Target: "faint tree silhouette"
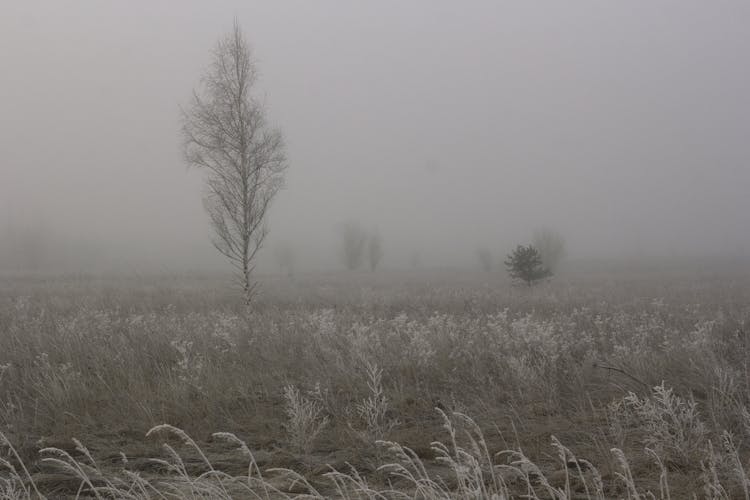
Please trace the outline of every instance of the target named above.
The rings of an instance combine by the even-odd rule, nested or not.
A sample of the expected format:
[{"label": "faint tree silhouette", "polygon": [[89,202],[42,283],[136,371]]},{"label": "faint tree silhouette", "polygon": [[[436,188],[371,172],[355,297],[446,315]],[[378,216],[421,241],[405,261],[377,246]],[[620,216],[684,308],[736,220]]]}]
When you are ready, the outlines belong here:
[{"label": "faint tree silhouette", "polygon": [[347,269],[352,270],[359,268],[363,260],[365,248],[367,241],[367,235],[358,222],[354,221],[348,221],[343,224],[341,229],[342,243],[342,258]]},{"label": "faint tree silhouette", "polygon": [[290,243],[286,242],[282,242],[276,245],[274,253],[275,258],[281,273],[286,272],[288,276],[292,276],[294,274],[296,259],[296,255],[294,249]]},{"label": "faint tree silhouette", "polygon": [[477,258],[481,267],[484,272],[488,273],[492,271],[493,265],[493,257],[491,253],[488,249],[484,248],[477,249]]},{"label": "faint tree silhouette", "polygon": [[382,239],[379,232],[376,230],[369,236],[368,243],[368,256],[369,264],[371,271],[374,271],[377,267],[382,259],[383,255]]},{"label": "faint tree silhouette", "polygon": [[543,263],[551,272],[555,272],[559,269],[559,265],[565,255],[565,240],[560,234],[549,228],[542,228],[535,232],[533,238],[533,245],[539,252]]}]

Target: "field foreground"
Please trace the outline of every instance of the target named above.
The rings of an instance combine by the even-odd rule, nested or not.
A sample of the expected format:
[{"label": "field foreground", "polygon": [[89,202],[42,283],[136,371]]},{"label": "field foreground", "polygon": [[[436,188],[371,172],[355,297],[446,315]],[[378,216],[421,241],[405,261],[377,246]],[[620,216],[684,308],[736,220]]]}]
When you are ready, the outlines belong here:
[{"label": "field foreground", "polygon": [[750,371],[750,274],[686,269],[665,272],[572,272],[534,289],[513,288],[498,278],[462,273],[338,274],[264,279],[262,298],[247,312],[216,277],[151,278],[7,277],[0,282],[0,498],[74,497],[127,498],[271,498],[310,497],[377,498],[750,498]]}]

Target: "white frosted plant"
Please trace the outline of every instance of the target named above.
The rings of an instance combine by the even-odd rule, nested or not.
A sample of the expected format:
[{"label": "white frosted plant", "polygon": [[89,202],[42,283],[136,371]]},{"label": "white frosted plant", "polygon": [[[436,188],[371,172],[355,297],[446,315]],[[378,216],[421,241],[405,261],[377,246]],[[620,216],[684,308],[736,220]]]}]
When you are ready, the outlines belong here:
[{"label": "white frosted plant", "polygon": [[47,353],[43,352],[34,358],[34,365],[35,369],[34,376],[35,383],[38,392],[46,402],[53,406],[61,402],[71,400],[74,394],[80,387],[81,373],[75,369],[71,363],[53,363]]},{"label": "white frosted plant", "polygon": [[178,378],[182,383],[190,385],[199,391],[203,391],[203,371],[205,364],[205,355],[197,353],[194,347],[194,342],[182,339],[176,339],[169,344],[178,352],[180,356],[175,367]]},{"label": "white frosted plant", "polygon": [[225,313],[218,313],[215,317],[213,322],[212,337],[216,341],[218,350],[223,353],[233,352],[237,346],[236,337],[238,332],[241,328],[240,318],[238,316]]},{"label": "white frosted plant", "polygon": [[327,338],[333,336],[337,330],[336,319],[336,314],[335,310],[329,308],[327,309],[323,309],[317,310],[310,314],[310,321],[315,325],[314,334],[320,338]]},{"label": "white frosted plant", "polygon": [[395,333],[396,337],[395,341],[405,344],[403,348],[403,353],[406,358],[418,366],[425,367],[430,364],[435,354],[435,350],[432,345],[431,340],[432,336],[430,330],[423,324],[415,320],[410,320],[405,313],[401,313],[390,321],[390,329]]},{"label": "white frosted plant", "polygon": [[687,399],[675,394],[672,388],[663,383],[654,387],[650,396],[641,398],[631,391],[622,401],[610,405],[610,414],[614,421],[611,426],[621,431],[626,428],[637,426],[644,432],[643,444],[652,449],[663,459],[686,465],[695,461],[696,457],[705,450],[707,431],[700,417],[696,402],[692,399]]},{"label": "white frosted plant", "polygon": [[287,419],[286,430],[289,443],[294,452],[309,455],[315,440],[321,432],[329,423],[328,417],[324,415],[321,403],[304,395],[295,386],[287,385],[284,390]]},{"label": "white frosted plant", "polygon": [[396,420],[389,417],[389,401],[383,389],[382,380],[383,371],[376,364],[366,361],[365,366],[369,396],[354,406],[357,414],[360,418],[364,425],[365,430],[357,433],[363,440],[372,443],[385,439],[386,435],[399,423]]}]

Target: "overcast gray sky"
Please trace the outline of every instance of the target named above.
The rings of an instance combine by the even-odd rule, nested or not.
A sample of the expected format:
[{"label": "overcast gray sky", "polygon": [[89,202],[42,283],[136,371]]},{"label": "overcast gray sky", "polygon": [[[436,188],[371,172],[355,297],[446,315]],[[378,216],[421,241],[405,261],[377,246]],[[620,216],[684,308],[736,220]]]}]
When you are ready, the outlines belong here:
[{"label": "overcast gray sky", "polygon": [[290,240],[307,267],[336,267],[336,225],[353,218],[383,234],[386,266],[405,266],[411,253],[419,250],[426,264],[472,264],[476,247],[485,246],[501,255],[540,226],[554,227],[566,237],[571,256],[627,256],[750,252],[750,3],[743,1],[569,1],[565,2],[311,1],[115,1],[4,1],[0,13],[0,235],[7,226],[46,227],[69,252],[84,252],[121,264],[167,269],[221,264],[209,242],[210,232],[202,207],[200,173],[186,170],[180,152],[179,105],[186,102],[210,59],[213,46],[237,17],[256,53],[271,120],[285,132],[290,162],[286,187],[271,209],[269,238],[263,258],[268,265],[276,241]]}]

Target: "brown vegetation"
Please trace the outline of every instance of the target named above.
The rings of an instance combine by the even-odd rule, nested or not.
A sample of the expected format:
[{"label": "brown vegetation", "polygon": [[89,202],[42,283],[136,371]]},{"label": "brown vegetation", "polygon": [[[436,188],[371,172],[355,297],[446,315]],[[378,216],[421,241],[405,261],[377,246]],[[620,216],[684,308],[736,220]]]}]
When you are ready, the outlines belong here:
[{"label": "brown vegetation", "polygon": [[0,287],[0,455],[4,469],[0,498],[30,498],[36,494],[147,498],[169,493],[184,496],[279,498],[306,494],[360,498],[388,497],[471,498],[644,498],[648,490],[659,498],[746,498],[750,434],[750,382],[748,378],[750,279],[746,276],[611,273],[606,275],[581,273],[540,288],[517,290],[502,282],[486,285],[486,275],[413,273],[300,277],[294,282],[268,279],[252,313],[222,290],[220,278],[102,279],[6,279]]}]

